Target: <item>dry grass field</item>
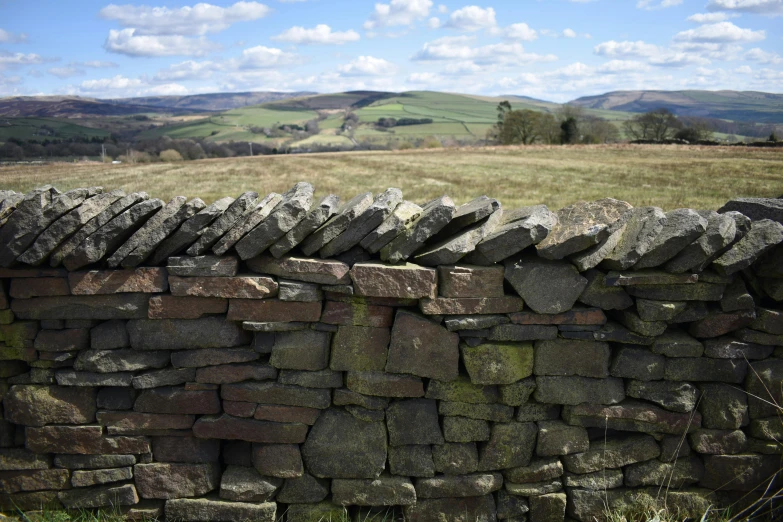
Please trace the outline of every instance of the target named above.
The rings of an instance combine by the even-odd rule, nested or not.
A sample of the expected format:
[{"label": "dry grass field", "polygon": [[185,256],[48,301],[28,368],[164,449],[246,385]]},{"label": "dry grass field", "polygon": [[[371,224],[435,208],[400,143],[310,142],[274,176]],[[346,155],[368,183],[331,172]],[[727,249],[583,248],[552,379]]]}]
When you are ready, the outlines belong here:
[{"label": "dry grass field", "polygon": [[43,184],[52,184],[62,190],[94,185],[131,191],[146,190],[151,196],[166,199],[176,195],[199,196],[208,203],[220,197],[253,190],[263,193],[284,191],[297,181],[309,181],[315,185],[318,196],[333,193],[348,198],[362,191],[378,192],[388,187],[400,187],[407,198],[419,203],[444,194],[450,195],[458,204],[483,194],[499,198],[506,208],[544,203],[554,210],[579,200],[588,200],[609,196],[628,201],[635,206],[656,205],[666,210],[681,207],[716,209],[732,197],[777,197],[783,195],[783,149],[753,149],[749,148],[624,145],[600,146],[540,146],[418,150],[248,157],[185,162],[126,165],[105,165],[96,163],[56,164],[41,166],[0,166],[0,188],[24,191]]}]

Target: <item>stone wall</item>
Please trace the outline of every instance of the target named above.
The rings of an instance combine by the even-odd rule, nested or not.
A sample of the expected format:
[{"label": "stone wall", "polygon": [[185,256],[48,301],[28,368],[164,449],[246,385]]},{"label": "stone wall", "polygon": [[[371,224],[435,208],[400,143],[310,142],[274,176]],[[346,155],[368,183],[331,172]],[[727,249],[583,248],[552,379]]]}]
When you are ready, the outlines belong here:
[{"label": "stone wall", "polygon": [[733,200],[718,211],[641,209],[613,199],[577,203],[553,213],[543,205],[508,211],[486,196],[458,207],[446,196],[420,206],[403,200],[400,190],[362,194],[342,204],[335,195],[314,201],[312,186],[301,182],[284,195],[247,193],[210,204],[179,197],[165,203],[147,195],[89,188],[61,193],[47,186],[25,195],[0,191],[0,505],[5,510],[37,510],[44,504],[86,509],[120,505],[130,516],[205,521],[319,521],[347,510],[358,518],[391,509],[412,521],[548,521],[601,519],[605,501],[613,510],[641,501],[680,510],[681,516],[700,516],[710,506],[732,506],[735,514],[760,496],[781,467],[783,348],[783,203],[779,200]]}]

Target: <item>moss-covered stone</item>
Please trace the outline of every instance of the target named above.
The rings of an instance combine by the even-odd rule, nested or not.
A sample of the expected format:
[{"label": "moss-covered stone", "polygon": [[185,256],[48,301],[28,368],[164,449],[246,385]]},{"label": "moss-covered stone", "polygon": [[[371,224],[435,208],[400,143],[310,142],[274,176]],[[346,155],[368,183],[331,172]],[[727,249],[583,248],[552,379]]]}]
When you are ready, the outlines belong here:
[{"label": "moss-covered stone", "polygon": [[465,365],[471,380],[475,384],[491,385],[496,384],[511,384],[533,374],[534,353],[532,343],[487,343],[472,348],[462,342],[460,347]]}]

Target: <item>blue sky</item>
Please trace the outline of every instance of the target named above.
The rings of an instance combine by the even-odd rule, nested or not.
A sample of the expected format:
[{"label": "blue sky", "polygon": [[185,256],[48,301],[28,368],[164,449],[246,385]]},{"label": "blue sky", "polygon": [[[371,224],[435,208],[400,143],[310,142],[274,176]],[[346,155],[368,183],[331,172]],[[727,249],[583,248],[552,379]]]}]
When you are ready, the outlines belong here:
[{"label": "blue sky", "polygon": [[290,0],[185,2],[111,3],[104,1],[0,0],[0,95],[69,94],[101,98],[171,94],[268,90],[333,92],[361,89],[386,90],[437,90],[488,95],[515,94],[559,101],[621,89],[727,89],[783,92],[783,0],[493,0],[474,4],[469,1],[387,0],[381,2],[337,0]]}]

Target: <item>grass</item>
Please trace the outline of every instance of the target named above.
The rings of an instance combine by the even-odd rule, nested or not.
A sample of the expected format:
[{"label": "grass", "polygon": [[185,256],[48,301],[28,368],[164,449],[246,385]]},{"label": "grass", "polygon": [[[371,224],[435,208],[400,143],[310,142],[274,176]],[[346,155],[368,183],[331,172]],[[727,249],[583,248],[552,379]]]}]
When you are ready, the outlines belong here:
[{"label": "grass", "polygon": [[[46,139],[65,139],[77,137],[109,137],[110,131],[83,126],[64,119],[46,118],[12,118],[0,117],[0,143],[11,137],[26,140],[32,139],[42,141]],[[57,135],[51,135],[46,131],[41,130],[45,126],[54,130]]]},{"label": "grass", "polygon": [[544,203],[554,210],[580,200],[591,200],[609,196],[628,201],[635,206],[655,205],[667,210],[678,208],[716,209],[733,197],[777,197],[783,195],[783,150],[722,147],[617,145],[613,146],[552,146],[457,148],[387,152],[359,152],[246,157],[171,163],[108,165],[93,163],[57,163],[41,166],[17,165],[0,167],[0,188],[24,191],[48,183],[62,190],[95,185],[132,191],[145,191],[164,200],[180,194],[200,197],[208,203],[226,195],[236,196],[244,191],[253,190],[264,193],[285,191],[297,181],[309,181],[316,186],[316,197],[332,193],[348,198],[363,191],[379,192],[389,187],[400,187],[408,199],[420,203],[447,193],[459,204],[484,194],[500,199],[506,208]]}]

